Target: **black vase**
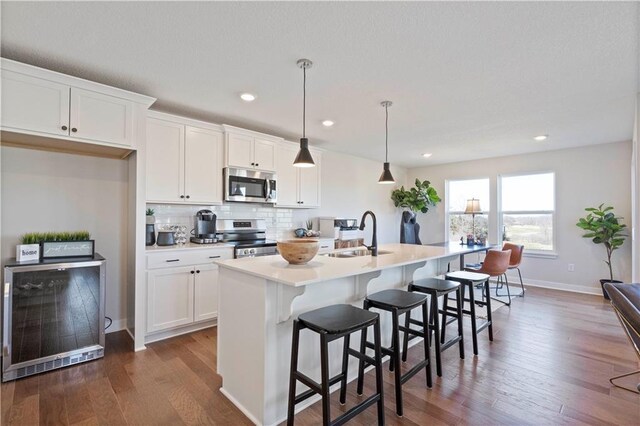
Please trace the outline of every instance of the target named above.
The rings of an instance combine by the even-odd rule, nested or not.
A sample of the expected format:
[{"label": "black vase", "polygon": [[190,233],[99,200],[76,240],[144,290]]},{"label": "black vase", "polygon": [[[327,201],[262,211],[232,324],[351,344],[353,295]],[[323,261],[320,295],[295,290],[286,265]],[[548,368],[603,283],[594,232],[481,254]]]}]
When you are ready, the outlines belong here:
[{"label": "black vase", "polygon": [[413,244],[420,245],[422,244],[419,235],[420,225],[416,221],[416,213],[409,211],[404,211],[402,214],[401,226],[400,229],[400,243],[407,244]]},{"label": "black vase", "polygon": [[153,224],[146,224],[146,246],[153,246],[156,242],[155,229],[155,225]]}]

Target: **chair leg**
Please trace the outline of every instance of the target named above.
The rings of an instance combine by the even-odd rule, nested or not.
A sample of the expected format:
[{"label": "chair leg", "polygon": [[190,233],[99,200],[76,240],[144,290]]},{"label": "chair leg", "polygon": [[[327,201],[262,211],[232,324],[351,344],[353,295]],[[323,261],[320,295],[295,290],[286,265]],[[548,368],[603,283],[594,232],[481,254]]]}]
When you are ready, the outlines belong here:
[{"label": "chair leg", "polygon": [[390,364],[394,364],[395,391],[396,397],[396,414],[401,417],[403,416],[403,406],[401,374],[400,367],[400,353],[399,346],[397,343],[399,339],[399,317],[398,310],[394,309],[392,312],[392,333],[393,348],[392,346],[393,353],[392,360],[390,360]]},{"label": "chair leg", "polygon": [[504,278],[507,291],[508,301],[507,305],[510,305],[512,300],[512,298],[510,294],[510,290],[508,280],[508,278],[505,271]]},{"label": "chair leg", "polygon": [[[426,329],[430,329],[429,330],[430,345],[432,341],[435,346],[436,370],[437,376],[442,377],[441,353],[440,326],[438,311],[438,297],[435,295],[431,295],[431,307],[430,318],[432,318],[433,329],[434,331],[434,337],[431,341],[431,334],[430,327],[427,325]],[[446,324],[446,318],[443,312],[443,324]],[[448,297],[448,295],[444,295],[444,297]]]},{"label": "chair leg", "polygon": [[461,286],[456,292],[457,309],[457,313],[458,317],[457,319],[458,335],[460,336],[459,347],[460,358],[464,359],[465,356],[464,351],[464,346],[463,323],[463,311],[462,313],[463,300]]},{"label": "chair leg", "polygon": [[[489,340],[493,342],[493,334],[492,311],[490,293],[490,289],[489,280],[488,278],[484,285],[487,298],[486,304],[487,314],[487,320],[489,324],[488,327]],[[508,289],[508,282],[504,282],[507,286]]]},{"label": "chair leg", "polygon": [[523,283],[521,272],[519,268],[520,267],[516,268],[518,272],[522,291],[519,297],[524,297],[525,291],[525,289]]},{"label": "chair leg", "polygon": [[[406,332],[404,334],[402,358],[402,362],[406,362],[408,349],[409,334],[410,333]],[[410,325],[411,313],[410,311],[405,314],[405,329],[409,329]]]},{"label": "chair leg", "polygon": [[615,383],[614,384],[614,380],[638,374],[640,374],[640,370],[636,370],[638,371],[635,371],[616,376],[609,379],[610,382],[613,386],[638,394],[640,393],[640,384],[638,384],[636,389],[629,388],[625,386],[619,385]]},{"label": "chair leg", "polygon": [[427,387],[430,388],[432,387],[432,364],[430,354],[429,336],[430,334],[428,331],[429,328],[428,323],[428,317],[427,300],[422,305],[423,326],[424,334],[424,342],[423,340],[424,348],[424,354],[427,361],[426,370],[426,377]]},{"label": "chair leg", "polygon": [[441,344],[444,344],[445,340],[445,333],[447,321],[448,312],[447,307],[448,309],[448,304],[449,294],[445,294],[443,298],[443,305],[442,322],[440,326],[440,338],[439,340]]},{"label": "chair leg", "polygon": [[[365,364],[364,360],[360,359],[359,362],[359,368],[357,386],[357,394],[362,396],[363,392],[364,372],[365,368]],[[360,349],[360,353],[365,354],[366,352],[367,328],[363,328],[361,335]],[[366,310],[366,304],[365,307]]]},{"label": "chair leg", "polygon": [[330,397],[329,374],[328,351],[328,343],[326,334],[320,334],[321,368],[321,388],[323,421],[322,422],[324,426],[329,426],[331,422],[330,413]]},{"label": "chair leg", "polygon": [[288,426],[293,426],[294,422],[295,408],[296,384],[296,375],[298,363],[299,335],[300,330],[299,327],[299,323],[297,319],[293,320],[292,344],[290,373],[288,406],[287,423]]},{"label": "chair leg", "polygon": [[347,334],[344,338],[343,356],[342,363],[342,375],[340,393],[340,403],[344,406],[346,399],[347,377],[348,373],[349,355],[350,335],[351,334]]},{"label": "chair leg", "polygon": [[384,425],[384,403],[383,388],[382,365],[381,342],[380,322],[379,319],[374,325],[374,353],[376,377],[376,392],[381,396],[377,403],[378,425]]},{"label": "chair leg", "polygon": [[475,306],[475,302],[474,287],[472,282],[468,282],[463,285],[469,285],[470,313],[471,319],[472,335],[473,351],[474,355],[478,355],[477,330],[476,317]]}]

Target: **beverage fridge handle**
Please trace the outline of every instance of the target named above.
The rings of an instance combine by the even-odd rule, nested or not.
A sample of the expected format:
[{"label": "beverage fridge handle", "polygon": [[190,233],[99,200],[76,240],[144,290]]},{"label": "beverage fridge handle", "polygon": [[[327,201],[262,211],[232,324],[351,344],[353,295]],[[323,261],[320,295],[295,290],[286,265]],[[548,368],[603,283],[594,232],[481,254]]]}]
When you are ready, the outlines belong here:
[{"label": "beverage fridge handle", "polygon": [[10,336],[9,334],[10,320],[10,311],[11,283],[7,281],[4,285],[3,298],[3,311],[4,315],[3,322],[3,358],[7,359],[9,356],[9,340]]}]

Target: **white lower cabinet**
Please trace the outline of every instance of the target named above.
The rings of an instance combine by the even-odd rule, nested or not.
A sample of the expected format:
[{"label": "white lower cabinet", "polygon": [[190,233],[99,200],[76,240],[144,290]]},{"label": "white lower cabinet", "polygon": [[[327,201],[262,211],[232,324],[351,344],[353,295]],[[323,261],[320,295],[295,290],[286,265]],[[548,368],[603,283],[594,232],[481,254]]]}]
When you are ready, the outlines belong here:
[{"label": "white lower cabinet", "polygon": [[147,320],[146,331],[147,335],[158,333],[162,338],[171,337],[173,329],[177,335],[184,331],[185,326],[197,328],[200,322],[204,326],[211,326],[210,321],[217,318],[218,312],[218,267],[213,261],[233,258],[233,248],[222,248],[209,250],[159,252],[147,255]]},{"label": "white lower cabinet", "polygon": [[164,330],[188,324],[193,322],[194,304],[194,278],[193,267],[182,267],[151,271],[148,274],[148,289],[147,332],[150,333]]}]

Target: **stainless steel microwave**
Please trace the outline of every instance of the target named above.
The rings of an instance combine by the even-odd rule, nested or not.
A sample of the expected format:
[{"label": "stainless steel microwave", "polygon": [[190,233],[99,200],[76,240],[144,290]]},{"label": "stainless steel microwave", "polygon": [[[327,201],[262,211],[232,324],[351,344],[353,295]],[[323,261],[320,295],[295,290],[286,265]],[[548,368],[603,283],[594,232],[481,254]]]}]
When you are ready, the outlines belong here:
[{"label": "stainless steel microwave", "polygon": [[276,174],[273,173],[226,167],[224,170],[224,200],[235,202],[270,203],[277,203],[277,197]]}]

